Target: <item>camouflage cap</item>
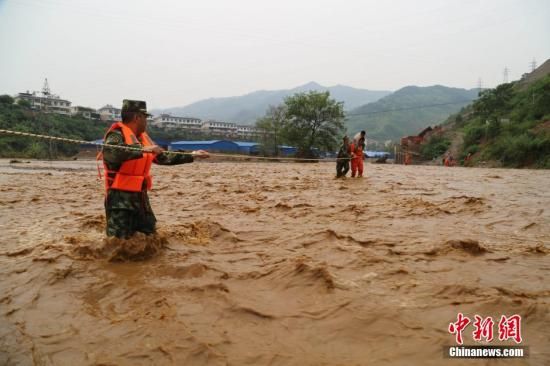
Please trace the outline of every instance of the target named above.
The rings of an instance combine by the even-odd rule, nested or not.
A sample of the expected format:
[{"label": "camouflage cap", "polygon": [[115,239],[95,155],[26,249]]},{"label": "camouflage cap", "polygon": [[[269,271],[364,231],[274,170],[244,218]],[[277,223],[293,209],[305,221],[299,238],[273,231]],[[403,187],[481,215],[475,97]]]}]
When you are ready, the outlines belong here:
[{"label": "camouflage cap", "polygon": [[146,114],[147,116],[151,116],[151,114],[147,113],[147,109],[145,101],[132,100],[124,99],[122,103],[122,112],[137,112]]}]

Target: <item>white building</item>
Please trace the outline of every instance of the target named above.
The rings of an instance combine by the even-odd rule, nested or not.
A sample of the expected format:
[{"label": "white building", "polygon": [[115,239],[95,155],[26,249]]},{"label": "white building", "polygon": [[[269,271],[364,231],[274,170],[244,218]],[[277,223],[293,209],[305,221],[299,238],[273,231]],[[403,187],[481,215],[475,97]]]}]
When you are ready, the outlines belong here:
[{"label": "white building", "polygon": [[224,122],[209,120],[203,121],[198,118],[173,116],[169,114],[162,114],[149,119],[148,120],[150,125],[160,128],[171,129],[180,129],[195,132],[201,132],[206,134],[225,135],[233,137],[255,137],[259,132],[254,126],[238,125],[236,123]]},{"label": "white building", "polygon": [[102,121],[121,121],[121,109],[113,107],[112,105],[108,104],[97,110],[99,111],[98,112]]},{"label": "white building", "polygon": [[233,135],[237,133],[238,128],[236,123],[226,122],[222,122],[209,120],[204,122],[201,127],[203,131],[215,134]]},{"label": "white building", "polygon": [[20,93],[15,97],[15,101],[24,100],[30,103],[31,109],[38,110],[48,113],[53,113],[65,115],[71,115],[71,102],[67,100],[62,99],[57,95],[51,93],[49,87],[47,79],[46,79],[41,93],[34,91],[31,94],[28,90],[26,93]]},{"label": "white building", "polygon": [[237,133],[239,137],[252,137],[259,134],[259,132],[254,126],[238,125],[237,128]]},{"label": "white building", "polygon": [[20,93],[15,97],[15,101],[24,100],[30,103],[31,109],[38,110],[48,113],[53,113],[65,115],[71,115],[71,102],[60,98],[54,95],[44,95],[40,96],[36,91],[31,93],[27,92],[25,93]]},{"label": "white building", "polygon": [[168,114],[162,114],[153,118],[152,126],[153,125],[160,128],[175,129],[181,129],[200,130],[202,126],[202,122],[201,119],[190,117],[182,117],[172,116]]},{"label": "white building", "polygon": [[100,118],[100,114],[95,109],[86,107],[78,106],[74,106],[72,107],[71,108],[71,115],[74,116],[80,116],[86,119],[95,120],[99,120]]}]

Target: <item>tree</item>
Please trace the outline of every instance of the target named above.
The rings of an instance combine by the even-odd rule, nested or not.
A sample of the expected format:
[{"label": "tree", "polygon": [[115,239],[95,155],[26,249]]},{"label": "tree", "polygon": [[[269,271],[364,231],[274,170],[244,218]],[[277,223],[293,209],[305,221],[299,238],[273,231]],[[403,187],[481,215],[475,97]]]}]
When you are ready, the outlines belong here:
[{"label": "tree", "polygon": [[25,108],[29,108],[31,107],[31,103],[28,101],[23,99],[19,99],[17,102],[17,106],[18,105]]},{"label": "tree", "polygon": [[0,104],[12,104],[14,103],[14,99],[10,96],[8,95],[0,95]]},{"label": "tree", "polygon": [[282,131],[287,120],[286,117],[287,110],[286,105],[282,104],[278,106],[269,106],[265,116],[260,119],[256,122],[256,126],[261,132],[261,137],[262,147],[264,154],[273,155],[278,156],[279,146],[283,141]]},{"label": "tree", "polygon": [[510,111],[512,106],[511,102],[514,94],[514,83],[509,83],[507,84],[502,84],[493,89],[488,89],[480,92],[478,100],[474,102],[473,107],[475,115],[479,116],[484,120],[493,117],[498,118]]},{"label": "tree", "polygon": [[284,125],[283,132],[283,136],[288,143],[297,146],[299,156],[312,157],[313,155],[312,148],[319,148],[334,151],[342,134],[345,130],[344,123],[344,118],[343,103],[330,98],[330,92],[321,92],[311,91],[308,93],[298,93],[292,96],[285,98],[285,104],[287,109],[286,116],[287,121]]}]

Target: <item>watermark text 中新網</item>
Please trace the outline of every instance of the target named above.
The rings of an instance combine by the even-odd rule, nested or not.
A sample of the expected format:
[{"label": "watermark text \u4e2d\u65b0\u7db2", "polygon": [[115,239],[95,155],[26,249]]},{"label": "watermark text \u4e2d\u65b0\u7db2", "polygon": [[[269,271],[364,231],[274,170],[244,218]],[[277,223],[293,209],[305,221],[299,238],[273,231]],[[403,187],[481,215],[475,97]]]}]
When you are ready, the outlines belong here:
[{"label": "watermark text \u4e2d\u65b0\u7db2", "polygon": [[[451,358],[505,358],[528,357],[528,347],[524,346],[484,345],[463,345],[464,341],[464,337],[463,333],[471,323],[473,326],[472,339],[476,342],[482,342],[491,343],[495,338],[494,329],[495,323],[492,317],[489,316],[485,318],[476,314],[473,321],[462,313],[458,313],[456,322],[450,323],[448,327],[449,333],[455,335],[456,346],[448,346],[444,347],[444,356]],[[521,332],[521,315],[514,314],[510,316],[502,315],[497,324],[498,338],[499,342],[512,340],[517,344],[521,344],[523,340]]]}]

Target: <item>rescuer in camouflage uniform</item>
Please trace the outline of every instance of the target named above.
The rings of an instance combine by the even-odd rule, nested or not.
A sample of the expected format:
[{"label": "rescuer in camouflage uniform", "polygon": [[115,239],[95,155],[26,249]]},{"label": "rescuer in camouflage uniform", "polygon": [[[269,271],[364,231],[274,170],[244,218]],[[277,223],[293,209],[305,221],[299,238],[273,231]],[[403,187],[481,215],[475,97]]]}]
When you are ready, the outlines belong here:
[{"label": "rescuer in camouflage uniform", "polygon": [[[111,188],[107,189],[105,201],[106,219],[106,232],[108,236],[114,236],[120,238],[129,238],[136,232],[151,234],[155,232],[156,219],[149,201],[145,180],[140,192],[135,192]],[[156,145],[144,147],[142,141],[136,141],[132,144],[126,144],[122,130],[116,128],[114,124],[105,137],[105,144],[133,147],[141,149],[141,151],[104,147],[102,152],[106,179],[112,178],[114,172],[118,172],[123,163],[135,159],[141,159],[145,153],[155,153],[153,162],[162,165],[174,165],[194,162],[194,157],[203,158],[208,157],[208,153],[201,150],[188,154],[175,154],[165,151]],[[146,129],[148,115],[145,101],[124,100],[121,113],[123,124],[131,128],[138,139],[142,140],[141,135]]]},{"label": "rescuer in camouflage uniform", "polygon": [[349,144],[349,140],[348,136],[343,136],[343,143],[340,148],[337,155],[336,170],[336,178],[346,177],[345,176],[349,170],[350,161],[352,157],[351,148]]}]

